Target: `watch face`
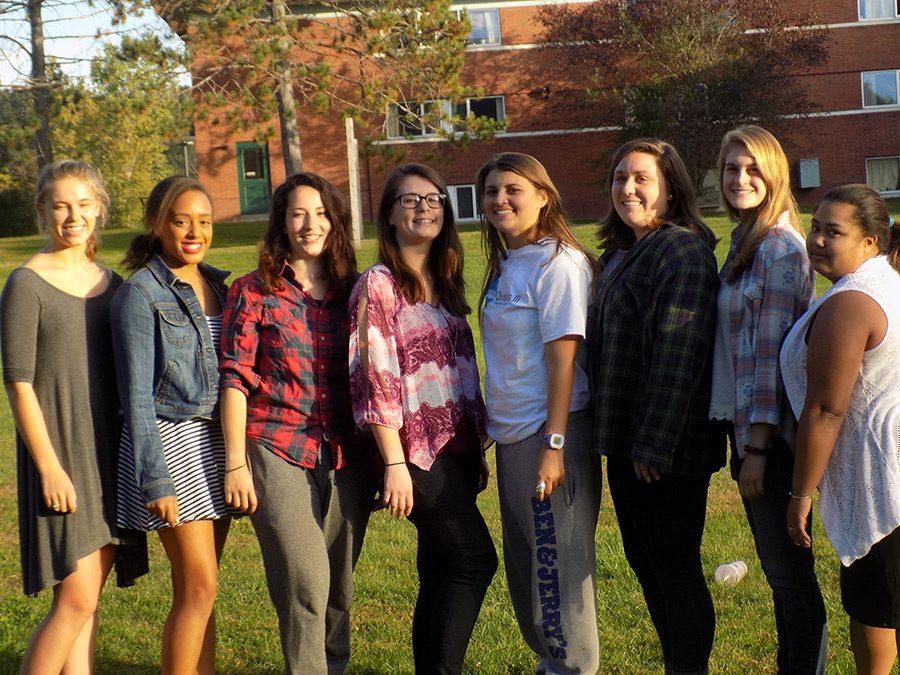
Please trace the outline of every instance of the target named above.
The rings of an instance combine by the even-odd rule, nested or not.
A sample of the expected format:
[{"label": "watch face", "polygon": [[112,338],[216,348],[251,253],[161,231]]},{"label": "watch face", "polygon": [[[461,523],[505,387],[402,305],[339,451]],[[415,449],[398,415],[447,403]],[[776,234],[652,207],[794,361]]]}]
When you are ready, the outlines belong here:
[{"label": "watch face", "polygon": [[553,433],[546,436],[545,438],[547,443],[550,448],[558,450],[563,448],[565,443],[565,439],[563,435],[557,433]]}]

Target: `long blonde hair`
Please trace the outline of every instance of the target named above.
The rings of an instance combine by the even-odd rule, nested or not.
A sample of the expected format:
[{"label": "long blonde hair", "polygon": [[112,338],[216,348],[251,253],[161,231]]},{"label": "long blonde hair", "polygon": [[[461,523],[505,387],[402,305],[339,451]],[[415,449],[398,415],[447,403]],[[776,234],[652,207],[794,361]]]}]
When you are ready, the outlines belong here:
[{"label": "long blonde hair", "polygon": [[734,220],[740,221],[740,214],[727,199],[722,178],[727,155],[731,146],[741,146],[754,158],[757,168],[766,188],[765,198],[756,211],[753,222],[740,228],[735,253],[725,275],[727,283],[733,283],[752,265],[757,249],[773,224],[778,220],[782,213],[787,212],[790,223],[799,234],[804,235],[799,219],[797,203],[791,191],[789,163],[780,143],[770,132],[756,125],[742,125],[728,132],[723,138],[717,163],[721,196],[726,208]]}]

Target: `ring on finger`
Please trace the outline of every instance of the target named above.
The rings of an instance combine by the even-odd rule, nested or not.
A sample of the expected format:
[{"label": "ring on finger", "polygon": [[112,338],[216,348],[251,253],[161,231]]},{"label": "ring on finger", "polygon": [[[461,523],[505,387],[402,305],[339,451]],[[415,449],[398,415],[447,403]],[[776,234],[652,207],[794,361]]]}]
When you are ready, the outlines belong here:
[{"label": "ring on finger", "polygon": [[60,505],[59,503],[53,503],[52,505],[51,503],[51,508],[55,509],[59,509]]}]

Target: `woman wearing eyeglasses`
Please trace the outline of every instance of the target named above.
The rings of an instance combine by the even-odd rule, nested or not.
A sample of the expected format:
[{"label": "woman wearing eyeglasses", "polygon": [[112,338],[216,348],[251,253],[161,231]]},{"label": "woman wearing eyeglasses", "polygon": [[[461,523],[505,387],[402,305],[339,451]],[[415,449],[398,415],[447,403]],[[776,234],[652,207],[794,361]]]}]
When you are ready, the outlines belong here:
[{"label": "woman wearing eyeglasses", "polygon": [[416,673],[460,673],[468,644],[487,589],[498,564],[491,537],[476,504],[476,495],[487,483],[487,470],[482,450],[487,443],[485,406],[480,391],[473,336],[465,317],[471,310],[465,299],[462,250],[444,180],[431,168],[411,163],[396,169],[385,183],[377,219],[378,263],[364,273],[356,284],[350,300],[350,361],[352,410],[358,426],[372,430],[385,465],[381,500],[395,517],[406,516],[418,530],[417,566],[420,584],[413,621],[412,640]]}]

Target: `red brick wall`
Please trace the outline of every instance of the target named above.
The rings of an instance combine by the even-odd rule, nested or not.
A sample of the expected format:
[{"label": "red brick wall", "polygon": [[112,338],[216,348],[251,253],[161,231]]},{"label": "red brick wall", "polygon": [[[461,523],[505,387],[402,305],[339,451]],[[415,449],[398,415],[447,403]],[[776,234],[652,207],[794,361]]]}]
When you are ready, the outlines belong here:
[{"label": "red brick wall", "polygon": [[[811,207],[816,205],[830,188],[846,183],[855,182],[866,183],[865,158],[889,155],[900,155],[900,110],[888,112],[807,119],[797,123],[795,132],[784,140],[785,150],[791,160],[792,169],[796,170],[796,163],[800,158],[815,157],[819,158],[821,188],[806,190],[795,189],[795,193],[802,205]],[[794,185],[798,185],[796,172],[793,176]]]},{"label": "red brick wall", "polygon": [[[463,150],[445,142],[391,144],[398,157],[386,164],[375,158],[360,160],[364,218],[371,220],[385,175],[400,161],[421,160],[438,168],[449,184],[473,183],[476,169],[495,152],[513,150],[535,155],[545,163],[561,193],[572,218],[597,217],[606,206],[599,185],[616,135],[610,131],[539,136],[498,137],[493,143],[473,142]],[[466,79],[489,95],[504,95],[509,132],[529,132],[593,126],[597,123],[582,112],[561,109],[559,102],[580,89],[584,75],[574,72],[561,76],[548,73],[554,50],[520,49],[482,50],[467,52]],[[790,136],[783,141],[794,168],[799,158],[819,157],[822,188],[796,191],[802,204],[813,206],[830,186],[852,181],[865,181],[865,157],[900,154],[900,110],[796,120]],[[829,63],[799,76],[823,111],[862,109],[860,71],[900,68],[900,21],[831,29]],[[252,139],[253,134],[229,134],[225,128],[197,120],[196,139],[201,178],[213,195],[217,218],[228,219],[239,217],[235,143]],[[304,110],[298,115],[305,169],[322,174],[346,193],[348,185],[344,128],[339,116],[325,117]],[[540,26],[533,20],[537,7],[501,8],[502,46],[534,43]],[[856,0],[819,0],[819,16],[826,23],[856,22]],[[275,138],[268,142],[272,188],[284,179],[279,140]],[[786,0],[786,5],[805,9],[807,0]],[[537,89],[549,84],[549,97],[543,97]]]}]

